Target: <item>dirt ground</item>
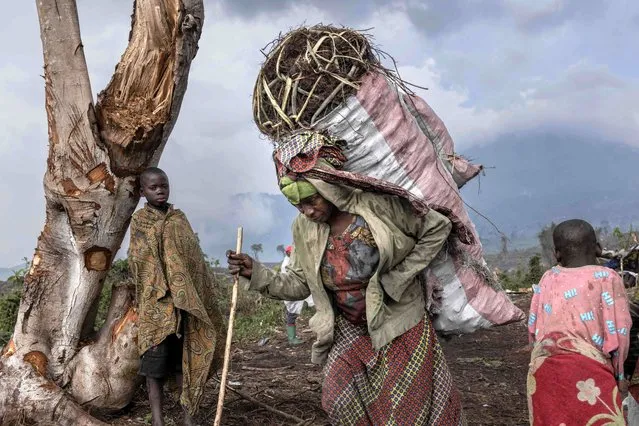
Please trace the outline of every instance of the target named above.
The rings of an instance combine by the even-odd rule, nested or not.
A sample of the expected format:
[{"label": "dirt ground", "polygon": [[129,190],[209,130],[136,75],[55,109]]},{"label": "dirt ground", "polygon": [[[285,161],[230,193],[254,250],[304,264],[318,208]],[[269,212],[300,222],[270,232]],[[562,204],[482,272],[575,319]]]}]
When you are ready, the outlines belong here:
[{"label": "dirt ground", "polygon": [[[528,342],[526,324],[522,322],[480,331],[472,334],[454,337],[442,344],[455,381],[462,395],[463,408],[469,425],[507,425],[511,426],[528,425],[526,393],[526,378],[530,355],[527,346]],[[530,305],[530,295],[516,295],[511,298],[519,308],[527,312]]]},{"label": "dirt ground", "polygon": [[[227,392],[222,425],[327,425],[327,419],[321,409],[321,368],[310,363],[310,347],[313,336],[303,319],[298,327],[306,343],[294,348],[288,347],[283,330],[261,346],[256,342],[243,345],[234,349],[228,385],[266,405],[296,418],[287,418],[264,408],[231,391]],[[525,386],[529,353],[526,349],[527,340],[525,324],[519,323],[441,340],[458,388],[462,394],[464,409],[469,425],[527,425],[527,416]],[[149,424],[150,410],[142,385],[130,408],[116,417],[104,418],[114,425],[138,425]],[[208,425],[213,424],[218,394],[218,385],[214,379],[209,382],[197,419],[199,424]],[[181,412],[173,394],[167,389],[165,414],[168,424],[180,425]],[[516,304],[525,311],[529,307],[530,295],[512,297]]]}]

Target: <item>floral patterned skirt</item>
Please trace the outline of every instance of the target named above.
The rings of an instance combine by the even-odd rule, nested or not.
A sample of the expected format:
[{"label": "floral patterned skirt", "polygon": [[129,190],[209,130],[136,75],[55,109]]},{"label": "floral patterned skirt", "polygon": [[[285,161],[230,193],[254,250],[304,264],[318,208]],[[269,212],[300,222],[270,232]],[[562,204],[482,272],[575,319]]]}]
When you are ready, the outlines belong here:
[{"label": "floral patterned skirt", "polygon": [[621,404],[621,399],[611,364],[603,357],[590,357],[595,353],[588,349],[584,355],[577,351],[582,344],[571,339],[564,338],[557,341],[550,339],[539,342],[546,347],[536,348],[533,352],[527,382],[528,404],[531,425],[540,426],[568,426],[577,425],[581,426],[626,425]]}]

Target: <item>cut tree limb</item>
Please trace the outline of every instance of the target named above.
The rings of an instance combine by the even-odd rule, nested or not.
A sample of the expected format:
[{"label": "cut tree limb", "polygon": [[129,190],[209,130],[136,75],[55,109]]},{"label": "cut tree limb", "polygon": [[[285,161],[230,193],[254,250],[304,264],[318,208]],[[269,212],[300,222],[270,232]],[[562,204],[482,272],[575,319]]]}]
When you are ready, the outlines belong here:
[{"label": "cut tree limb", "polygon": [[90,415],[78,404],[68,397],[66,393],[52,381],[41,375],[37,368],[33,368],[29,363],[15,356],[3,357],[0,367],[0,381],[5,395],[0,403],[0,425],[18,425],[38,423],[48,425],[75,426],[101,426],[107,424],[97,420]]},{"label": "cut tree limb", "polygon": [[[101,93],[95,108],[80,33],[80,27],[75,0],[36,0],[44,55],[45,105],[48,120],[49,150],[45,175],[46,222],[39,238],[30,270],[25,279],[23,296],[13,337],[0,362],[3,382],[17,385],[0,387],[0,417],[50,424],[50,402],[54,401],[57,424],[101,424],[87,415],[84,423],[79,404],[68,398],[61,386],[77,401],[98,409],[117,409],[127,404],[136,382],[130,371],[137,361],[135,338],[135,311],[131,304],[131,290],[122,290],[112,301],[111,321],[106,323],[97,341],[81,346],[93,331],[97,304],[107,271],[122,242],[131,216],[139,200],[136,178],[143,169],[157,163],[177,118],[186,89],[190,65],[196,53],[204,17],[202,0],[135,0],[129,44],[108,87]],[[36,386],[39,380],[47,386]]]},{"label": "cut tree limb", "polygon": [[190,64],[197,51],[204,17],[202,1],[154,0],[137,0],[129,44],[107,88],[98,96],[97,117],[101,135],[110,154],[112,171],[118,176],[136,175],[149,165],[157,162],[178,115],[182,98],[186,90]]}]

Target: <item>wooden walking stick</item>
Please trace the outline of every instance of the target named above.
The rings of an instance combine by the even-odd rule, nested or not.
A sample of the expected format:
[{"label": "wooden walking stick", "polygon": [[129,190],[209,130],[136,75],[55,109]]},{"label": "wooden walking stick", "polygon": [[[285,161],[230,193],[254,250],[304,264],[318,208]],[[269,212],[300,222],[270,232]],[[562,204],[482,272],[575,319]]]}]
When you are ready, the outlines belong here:
[{"label": "wooden walking stick", "polygon": [[[230,360],[230,354],[233,332],[233,328],[237,302],[239,282],[239,273],[234,278],[232,293],[231,306],[228,323],[228,327],[223,365],[222,375],[220,380],[220,384],[218,401],[216,415],[214,422],[214,426],[218,426],[220,425],[224,402],[225,397],[226,385]],[[239,226],[237,234],[236,254],[240,254],[242,250],[243,228]]]}]

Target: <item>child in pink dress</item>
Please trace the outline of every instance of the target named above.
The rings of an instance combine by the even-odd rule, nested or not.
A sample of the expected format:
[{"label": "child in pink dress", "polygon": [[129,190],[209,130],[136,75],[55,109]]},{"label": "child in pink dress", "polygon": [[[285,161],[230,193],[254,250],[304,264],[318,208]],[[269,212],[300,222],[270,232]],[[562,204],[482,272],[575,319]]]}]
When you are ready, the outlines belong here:
[{"label": "child in pink dress", "polygon": [[591,224],[581,220],[569,220],[557,226],[553,235],[556,256],[559,265],[546,272],[538,286],[534,286],[528,325],[531,341],[534,345],[528,377],[528,399],[530,422],[534,425],[625,425],[618,385],[623,379],[623,364],[628,352],[631,322],[627,297],[622,280],[615,271],[596,265],[596,257],[602,252]]}]

